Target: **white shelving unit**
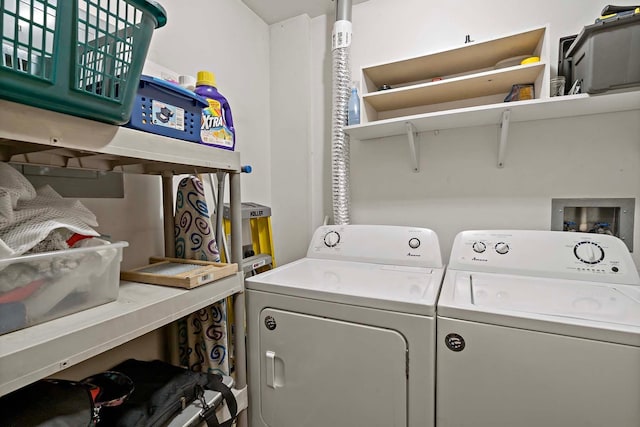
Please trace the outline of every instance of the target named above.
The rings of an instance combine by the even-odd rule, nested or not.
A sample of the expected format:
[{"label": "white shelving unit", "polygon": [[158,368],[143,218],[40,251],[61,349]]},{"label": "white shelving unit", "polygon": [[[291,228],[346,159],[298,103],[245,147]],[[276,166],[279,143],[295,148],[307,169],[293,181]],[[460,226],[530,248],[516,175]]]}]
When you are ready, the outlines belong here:
[{"label": "white shelving unit", "polygon": [[2,366],[0,373],[0,394],[5,394],[125,343],[235,293],[242,292],[241,275],[235,275],[191,290],[129,282],[120,282],[119,300],[13,332],[0,337],[0,359]]},{"label": "white shelving unit", "polygon": [[[230,177],[231,231],[232,262],[240,264],[242,259],[242,244],[240,194],[240,154],[183,141],[57,113],[7,101],[0,100],[0,161],[85,169],[157,175],[162,177],[165,239],[165,255],[174,256],[173,211],[173,174],[228,172]],[[246,408],[246,361],[244,333],[244,311],[243,272],[194,289],[188,290],[122,281],[117,301],[0,336],[0,396],[118,346],[229,296],[234,296],[236,342],[234,346],[236,371],[235,386],[243,395],[238,402],[245,402],[238,410]],[[246,426],[246,418],[242,415],[238,426]]]},{"label": "white shelving unit", "polygon": [[[503,126],[499,139],[500,147],[497,161],[499,168],[504,165],[508,135],[508,124],[537,120],[557,119],[640,109],[640,90],[596,95],[582,94],[507,103],[501,103],[449,110],[376,121],[376,122],[346,127],[345,132],[355,139],[362,141],[408,134],[411,151],[416,151],[417,133],[478,126],[495,125]],[[411,167],[418,172],[417,155],[412,155]]]},{"label": "white shelving unit", "polygon": [[7,101],[0,100],[0,160],[24,163],[34,163],[54,166],[162,175],[200,172],[205,173],[223,170],[235,173],[240,173],[240,156],[237,152],[216,149],[195,143],[179,140],[57,113]]}]

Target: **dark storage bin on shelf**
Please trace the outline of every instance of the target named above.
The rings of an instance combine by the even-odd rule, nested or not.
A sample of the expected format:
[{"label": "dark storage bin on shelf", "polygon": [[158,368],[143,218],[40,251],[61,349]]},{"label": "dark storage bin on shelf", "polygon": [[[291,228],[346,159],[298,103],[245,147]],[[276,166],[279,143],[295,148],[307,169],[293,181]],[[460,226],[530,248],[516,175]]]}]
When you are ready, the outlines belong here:
[{"label": "dark storage bin on shelf", "polygon": [[640,85],[640,14],[636,14],[609,21],[602,21],[584,28],[567,52],[567,57],[571,59],[572,80],[570,87],[579,80],[582,93],[597,93],[609,90]]},{"label": "dark storage bin on shelf", "polygon": [[64,113],[115,124],[124,124],[129,120],[131,109],[153,31],[166,23],[166,14],[162,7],[151,0],[3,0],[0,21],[0,38],[2,42],[2,58],[0,62],[0,97],[9,100]]}]

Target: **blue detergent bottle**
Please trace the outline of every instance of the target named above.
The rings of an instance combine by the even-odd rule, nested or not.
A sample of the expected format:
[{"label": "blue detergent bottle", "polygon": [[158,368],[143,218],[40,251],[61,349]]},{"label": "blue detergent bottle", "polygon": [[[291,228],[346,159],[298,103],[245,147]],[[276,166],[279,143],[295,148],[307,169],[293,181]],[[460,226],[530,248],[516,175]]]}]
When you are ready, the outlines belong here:
[{"label": "blue detergent bottle", "polygon": [[200,137],[201,143],[225,149],[231,150],[235,150],[235,132],[230,105],[225,97],[219,93],[216,87],[215,75],[209,71],[198,71],[195,92],[207,100],[209,106],[203,109],[202,113]]},{"label": "blue detergent bottle", "polygon": [[354,84],[351,89],[351,93],[348,104],[348,120],[347,125],[355,125],[360,124],[360,101],[357,88]]}]

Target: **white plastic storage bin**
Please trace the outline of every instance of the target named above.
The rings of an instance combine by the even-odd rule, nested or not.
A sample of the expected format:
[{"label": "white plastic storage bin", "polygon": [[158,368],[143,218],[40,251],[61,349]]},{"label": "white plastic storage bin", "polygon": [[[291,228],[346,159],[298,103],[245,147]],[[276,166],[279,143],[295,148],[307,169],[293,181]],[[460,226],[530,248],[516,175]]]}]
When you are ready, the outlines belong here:
[{"label": "white plastic storage bin", "polygon": [[113,244],[73,249],[0,259],[0,335],[27,327],[116,300],[118,296],[120,267],[123,248],[129,245],[126,241]]}]

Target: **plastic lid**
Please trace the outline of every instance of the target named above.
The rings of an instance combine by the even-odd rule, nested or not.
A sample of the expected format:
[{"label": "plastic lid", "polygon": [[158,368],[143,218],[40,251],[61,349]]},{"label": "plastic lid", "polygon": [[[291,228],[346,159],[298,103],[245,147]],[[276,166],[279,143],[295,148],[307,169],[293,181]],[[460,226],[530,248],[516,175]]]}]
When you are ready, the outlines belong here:
[{"label": "plastic lid", "polygon": [[532,56],[522,60],[520,64],[523,65],[539,62],[540,61],[540,57],[536,56]]},{"label": "plastic lid", "polygon": [[200,86],[204,85],[211,86],[215,87],[216,84],[215,77],[214,73],[209,71],[198,71],[197,75],[197,79],[196,86]]}]

